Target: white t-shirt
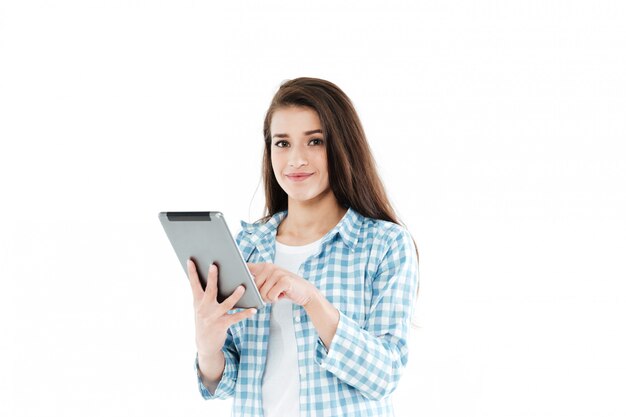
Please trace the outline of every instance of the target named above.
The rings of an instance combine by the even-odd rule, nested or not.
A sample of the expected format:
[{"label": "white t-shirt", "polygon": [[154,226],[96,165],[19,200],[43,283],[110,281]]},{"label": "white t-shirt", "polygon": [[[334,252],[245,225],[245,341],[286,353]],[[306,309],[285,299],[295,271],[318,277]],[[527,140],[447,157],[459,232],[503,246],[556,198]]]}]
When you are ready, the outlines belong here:
[{"label": "white t-shirt", "polygon": [[[293,321],[293,303],[284,297],[271,305],[270,331],[265,369],[262,382],[262,397],[264,417],[272,417],[299,416],[300,410],[299,396],[300,386],[297,346]],[[276,251],[274,264],[293,273],[297,274],[300,266],[305,260],[319,249],[322,239],[302,246],[289,246],[276,241]]]}]

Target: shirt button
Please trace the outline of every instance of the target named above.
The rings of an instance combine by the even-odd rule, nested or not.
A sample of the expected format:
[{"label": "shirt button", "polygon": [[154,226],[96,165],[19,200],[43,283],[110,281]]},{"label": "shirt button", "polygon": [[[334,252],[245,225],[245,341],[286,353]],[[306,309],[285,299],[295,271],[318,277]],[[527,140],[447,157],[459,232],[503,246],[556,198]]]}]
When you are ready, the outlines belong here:
[{"label": "shirt button", "polygon": [[299,315],[295,317],[295,321],[299,323],[300,321],[301,320]]}]

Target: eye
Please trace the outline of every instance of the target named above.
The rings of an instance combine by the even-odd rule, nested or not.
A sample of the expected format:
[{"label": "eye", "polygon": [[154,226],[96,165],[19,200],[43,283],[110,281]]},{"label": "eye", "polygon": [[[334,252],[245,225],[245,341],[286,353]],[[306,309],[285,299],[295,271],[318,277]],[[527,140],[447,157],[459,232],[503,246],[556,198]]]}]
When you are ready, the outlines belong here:
[{"label": "eye", "polygon": [[287,146],[290,144],[287,141],[283,140],[278,140],[274,145],[280,148],[282,148]]},{"label": "eye", "polygon": [[314,142],[315,142],[314,145],[319,145],[323,144],[323,140],[320,138],[314,138],[310,140],[309,143]]}]

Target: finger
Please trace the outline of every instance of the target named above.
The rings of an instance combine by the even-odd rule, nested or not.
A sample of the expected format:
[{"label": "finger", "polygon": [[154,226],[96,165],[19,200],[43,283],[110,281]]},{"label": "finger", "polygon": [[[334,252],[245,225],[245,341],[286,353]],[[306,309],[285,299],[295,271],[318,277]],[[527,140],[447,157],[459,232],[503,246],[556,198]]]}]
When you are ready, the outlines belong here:
[{"label": "finger", "polygon": [[203,291],[199,279],[194,261],[191,258],[187,260],[188,277],[190,282],[194,300],[195,302],[203,297]]},{"label": "finger", "polygon": [[204,297],[212,301],[217,299],[217,291],[218,270],[216,265],[212,264],[209,268],[207,276],[207,283],[204,295]]},{"label": "finger", "polygon": [[268,292],[267,297],[270,301],[274,302],[278,300],[279,296],[290,289],[290,285],[287,279],[281,279],[276,282]]},{"label": "finger", "polygon": [[261,263],[246,263],[246,264],[252,275],[257,275],[261,274],[265,271],[271,266],[273,266],[273,264],[265,262]]},{"label": "finger", "polygon": [[274,286],[281,274],[280,271],[275,270],[270,272],[267,276],[263,276],[261,280],[262,282],[257,285],[260,295],[267,301],[272,301],[268,297],[268,293]]},{"label": "finger", "polygon": [[226,299],[220,304],[223,308],[225,313],[233,308],[237,302],[242,297],[245,292],[245,288],[241,285],[240,286],[236,288],[234,292]]},{"label": "finger", "polygon": [[266,272],[260,272],[253,276],[256,287],[259,288],[263,285],[266,280],[268,276],[268,273]]},{"label": "finger", "polygon": [[257,282],[258,278],[261,273],[262,269],[261,264],[247,263],[246,264],[255,283]]},{"label": "finger", "polygon": [[257,288],[261,288],[269,277],[275,272],[276,272],[276,268],[273,268],[273,264],[265,263],[261,263],[259,264],[252,264],[254,269],[254,281]]},{"label": "finger", "polygon": [[227,319],[229,327],[238,322],[245,319],[252,317],[258,311],[254,308],[250,308],[233,314],[228,314]]}]

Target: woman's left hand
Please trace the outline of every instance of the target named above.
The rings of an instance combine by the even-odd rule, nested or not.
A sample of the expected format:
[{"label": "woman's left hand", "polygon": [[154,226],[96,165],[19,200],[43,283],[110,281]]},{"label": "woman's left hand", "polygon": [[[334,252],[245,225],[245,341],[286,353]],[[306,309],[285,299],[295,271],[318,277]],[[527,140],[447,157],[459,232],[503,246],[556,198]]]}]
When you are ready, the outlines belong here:
[{"label": "woman's left hand", "polygon": [[248,268],[253,275],[257,286],[264,301],[272,303],[284,297],[288,298],[294,303],[301,306],[305,306],[312,298],[315,294],[317,289],[313,284],[301,277],[277,266],[271,263],[247,263]]}]

